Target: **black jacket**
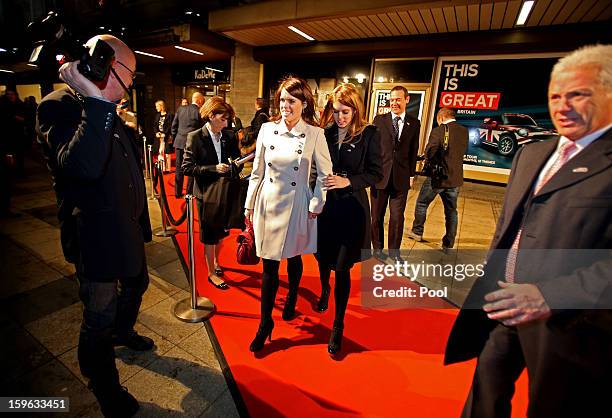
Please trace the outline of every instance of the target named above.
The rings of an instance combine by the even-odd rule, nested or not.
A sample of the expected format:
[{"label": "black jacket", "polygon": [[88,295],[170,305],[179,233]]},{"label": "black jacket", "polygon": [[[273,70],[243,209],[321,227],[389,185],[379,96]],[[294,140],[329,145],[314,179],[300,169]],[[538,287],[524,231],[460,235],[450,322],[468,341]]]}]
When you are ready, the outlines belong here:
[{"label": "black jacket", "polygon": [[144,242],[151,241],[151,229],[139,152],[131,129],[126,129],[117,115],[115,103],[93,98],[79,99],[67,88],[52,93],[45,97],[38,108],[38,133],[52,174],[59,207],[62,246],[66,260],[77,264],[78,272],[91,280],[98,281],[110,281],[122,277],[137,276],[141,271],[145,259]]},{"label": "black jacket", "polygon": [[193,103],[187,106],[180,106],[173,120],[171,132],[174,139],[174,148],[184,149],[187,139],[187,134],[202,127],[202,123],[198,106]]},{"label": "black jacket", "polygon": [[[375,185],[376,189],[385,189],[391,180],[395,189],[401,191],[406,191],[410,189],[410,177],[414,177],[416,172],[416,165],[419,143],[420,123],[418,119],[406,113],[402,130],[399,141],[395,142],[392,121],[393,112],[376,116],[373,122],[380,130],[383,170],[383,179]],[[393,172],[393,179],[390,178]]]},{"label": "black jacket", "polygon": [[369,258],[369,250],[371,246],[370,217],[370,206],[366,190],[381,180],[383,176],[379,131],[377,127],[370,125],[355,139],[338,147],[338,126],[334,123],[324,130],[333,166],[333,172],[347,177],[352,185],[343,189],[328,190],[326,202],[323,211],[318,217],[318,248],[317,257],[320,263],[337,270],[345,270],[351,267],[353,263]]},{"label": "black jacket", "polygon": [[193,177],[195,186],[193,191],[196,198],[202,199],[203,193],[209,185],[213,183],[221,177],[227,177],[231,173],[221,174],[216,171],[216,165],[220,163],[228,163],[228,158],[236,159],[240,157],[240,152],[238,147],[238,143],[233,131],[226,129],[222,130],[221,145],[221,153],[222,161],[218,161],[217,155],[212,140],[206,127],[205,126],[188,134],[184,157],[182,167],[185,175]]},{"label": "black jacket", "polygon": [[[468,129],[455,121],[446,124],[449,131],[449,138],[448,147],[444,154],[444,162],[448,170],[448,178],[440,183],[433,186],[435,188],[454,188],[463,185],[463,160],[468,144]],[[444,124],[432,129],[425,151],[426,159],[433,159],[437,152],[442,152],[445,130]]]}]

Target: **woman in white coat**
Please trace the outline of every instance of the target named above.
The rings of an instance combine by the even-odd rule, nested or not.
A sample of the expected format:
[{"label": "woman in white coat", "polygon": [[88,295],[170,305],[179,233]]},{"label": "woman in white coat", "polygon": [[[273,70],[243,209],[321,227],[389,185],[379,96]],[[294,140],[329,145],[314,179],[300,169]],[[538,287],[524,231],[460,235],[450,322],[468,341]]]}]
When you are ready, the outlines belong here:
[{"label": "woman in white coat", "polygon": [[[262,349],[266,338],[270,338],[273,329],[272,312],[279,283],[278,271],[281,259],[288,259],[289,291],[282,316],[285,321],[294,318],[298,290],[303,268],[301,254],[317,252],[317,229],[316,216],[323,210],[326,194],[323,187],[323,179],[332,172],[332,165],[323,129],[318,126],[315,117],[314,97],[305,80],[290,76],[282,82],[275,95],[275,103],[280,112],[280,116],[262,125],[257,141],[256,152],[245,205],[245,215],[253,221],[257,254],[262,258],[263,266],[261,301],[261,320],[256,336],[249,347],[254,352]],[[312,167],[316,167],[316,180],[313,188],[310,182],[310,175]]]}]

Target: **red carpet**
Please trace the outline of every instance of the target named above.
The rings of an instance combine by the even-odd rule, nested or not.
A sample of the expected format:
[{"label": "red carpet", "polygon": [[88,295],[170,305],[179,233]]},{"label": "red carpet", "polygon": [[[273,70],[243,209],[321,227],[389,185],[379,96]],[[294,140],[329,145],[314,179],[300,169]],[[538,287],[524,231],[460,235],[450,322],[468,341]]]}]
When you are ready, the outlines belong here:
[{"label": "red carpet", "polygon": [[[412,417],[443,418],[458,417],[468,392],[475,362],[446,366],[442,365],[445,343],[457,311],[448,309],[434,310],[374,310],[361,308],[360,299],[359,272],[355,270],[345,325],[344,356],[339,362],[330,358],[326,350],[333,317],[333,294],[330,300],[330,309],[322,315],[313,310],[320,287],[315,258],[309,255],[304,257],[304,270],[297,308],[299,316],[291,322],[284,322],[280,317],[287,290],[285,263],[281,263],[281,284],[274,313],[275,326],[272,341],[256,356],[247,349],[258,328],[261,266],[240,266],[235,261],[235,237],[239,231],[234,231],[223,243],[220,263],[226,270],[225,279],[232,288],[227,291],[217,290],[208,283],[203,258],[203,246],[196,237],[196,281],[199,294],[213,299],[218,311],[210,321],[227,362],[251,417],[271,418],[276,417]],[[517,383],[517,394],[513,402],[513,418],[524,417],[527,403],[527,378],[525,373]],[[166,175],[166,188],[175,219],[179,216],[182,202],[173,198],[174,175]],[[181,251],[186,260],[187,248],[186,225],[182,224],[176,237]]]}]

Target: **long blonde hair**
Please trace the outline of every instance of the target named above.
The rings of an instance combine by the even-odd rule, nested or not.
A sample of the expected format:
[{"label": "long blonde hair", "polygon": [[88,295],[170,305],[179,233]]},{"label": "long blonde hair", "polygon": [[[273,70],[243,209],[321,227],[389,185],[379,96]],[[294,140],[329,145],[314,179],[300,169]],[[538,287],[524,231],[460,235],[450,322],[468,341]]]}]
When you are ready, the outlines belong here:
[{"label": "long blonde hair", "polygon": [[322,117],[320,126],[324,128],[335,121],[333,116],[334,112],[333,104],[337,102],[352,109],[353,111],[353,116],[348,128],[345,139],[339,139],[339,142],[343,142],[347,143],[352,141],[360,135],[368,124],[368,122],[365,118],[365,108],[362,97],[355,86],[350,83],[345,83],[337,86],[329,96]]}]

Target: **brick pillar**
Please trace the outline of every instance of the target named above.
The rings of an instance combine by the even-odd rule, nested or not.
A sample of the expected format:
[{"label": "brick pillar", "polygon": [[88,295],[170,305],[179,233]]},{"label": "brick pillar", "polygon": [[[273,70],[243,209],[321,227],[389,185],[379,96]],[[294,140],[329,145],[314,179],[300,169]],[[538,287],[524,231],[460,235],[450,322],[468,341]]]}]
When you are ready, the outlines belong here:
[{"label": "brick pillar", "polygon": [[240,43],[236,43],[235,54],[232,58],[231,69],[231,89],[228,101],[233,107],[245,127],[249,125],[252,118],[255,112],[255,100],[260,94],[260,63],[253,59],[252,51],[252,47]]}]

